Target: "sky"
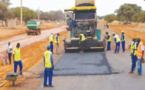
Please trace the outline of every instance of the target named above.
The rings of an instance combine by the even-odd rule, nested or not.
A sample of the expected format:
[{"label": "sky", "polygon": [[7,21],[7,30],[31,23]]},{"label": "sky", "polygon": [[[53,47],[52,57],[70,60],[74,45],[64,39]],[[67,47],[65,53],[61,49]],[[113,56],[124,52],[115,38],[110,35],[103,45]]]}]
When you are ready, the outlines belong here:
[{"label": "sky", "polygon": [[[60,10],[68,9],[75,6],[75,0],[23,0],[23,5],[24,7],[28,7],[33,10],[39,10],[37,9],[44,11]],[[120,6],[125,3],[136,4],[139,6],[141,6],[144,11],[145,9],[145,1],[143,0],[95,0],[95,1],[97,8],[97,13],[99,16],[103,16],[105,15],[114,13],[114,12],[117,8],[118,10]],[[20,7],[20,1],[22,0],[11,0],[9,1],[13,4],[10,7],[10,8],[15,7]]]}]

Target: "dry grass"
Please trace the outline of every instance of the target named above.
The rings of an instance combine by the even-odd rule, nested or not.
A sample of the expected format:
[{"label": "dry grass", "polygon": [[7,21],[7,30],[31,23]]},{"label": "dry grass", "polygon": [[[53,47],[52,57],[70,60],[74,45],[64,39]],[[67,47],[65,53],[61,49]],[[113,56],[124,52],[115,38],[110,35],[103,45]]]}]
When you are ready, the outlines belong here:
[{"label": "dry grass", "polygon": [[127,36],[128,37],[132,39],[133,38],[141,38],[141,39],[145,45],[145,24],[136,24],[134,25],[110,25],[111,28],[115,31],[119,33],[121,33],[123,30]]}]

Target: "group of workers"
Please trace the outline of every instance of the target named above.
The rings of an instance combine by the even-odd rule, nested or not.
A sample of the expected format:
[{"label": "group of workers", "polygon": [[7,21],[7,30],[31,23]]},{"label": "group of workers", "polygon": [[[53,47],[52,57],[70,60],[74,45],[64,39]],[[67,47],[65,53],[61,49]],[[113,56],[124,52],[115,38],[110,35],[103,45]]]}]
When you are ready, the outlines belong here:
[{"label": "group of workers", "polygon": [[[116,45],[115,52],[115,53],[119,53],[120,49],[120,43],[122,43],[122,51],[125,52],[125,39],[126,39],[124,31],[122,31],[121,40],[120,39],[118,35],[117,34],[113,34],[114,40]],[[106,35],[107,43],[107,51],[111,50],[111,37],[110,33],[106,32],[107,37]]]},{"label": "group of workers", "polygon": [[107,22],[104,23],[104,28],[108,28],[107,29],[109,28],[109,23]]},{"label": "group of workers", "polygon": [[[141,40],[139,39],[141,38],[135,38],[137,39],[133,39],[131,45],[130,43],[131,56],[132,62],[131,71],[128,73],[133,73],[135,69],[136,65],[137,62],[137,65],[138,75],[142,75],[142,62],[144,61],[143,57],[145,56],[144,51],[144,46]],[[122,31],[121,40],[120,39],[118,35],[117,34],[113,34],[114,39],[116,47],[115,49],[115,53],[119,53],[120,49],[120,41],[122,44],[122,49],[124,53],[125,51],[125,41],[126,39],[124,31]],[[107,37],[106,35],[107,43],[107,51],[111,50],[111,37],[110,33],[106,32]]]},{"label": "group of workers", "polygon": [[[44,64],[45,68],[44,73],[44,84],[43,82],[44,87],[53,87],[52,84],[52,80],[54,67],[53,58],[53,50],[54,46],[53,45],[54,41],[54,37],[52,32],[49,38],[50,45],[47,46],[47,49],[44,53]],[[60,53],[58,52],[59,50],[59,45],[60,41],[59,34],[60,33],[56,34],[55,39],[56,49],[56,53]],[[47,82],[48,78],[49,79],[48,83],[50,84],[47,84]]]},{"label": "group of workers", "polygon": [[[55,42],[56,46],[56,51],[57,55],[59,52],[59,48],[60,40],[59,33],[57,33],[55,37],[55,41],[54,42],[54,37],[52,32],[51,35],[49,37],[49,44],[51,44],[47,46],[47,49],[44,53],[44,64],[45,68],[44,73],[44,87],[52,87],[52,83],[53,71],[54,67],[53,60],[53,53],[54,53],[53,49],[54,47],[53,45]],[[14,68],[14,73],[17,73],[17,67],[19,66],[20,71],[19,72],[20,75],[23,75],[22,70],[23,70],[23,66],[21,58],[21,54],[20,43],[17,43],[15,48],[12,48],[10,41],[8,44],[8,48],[7,52],[9,60],[10,65],[12,62],[11,57],[12,59],[12,55],[13,53]],[[47,80],[49,77],[49,85],[47,85]]]}]

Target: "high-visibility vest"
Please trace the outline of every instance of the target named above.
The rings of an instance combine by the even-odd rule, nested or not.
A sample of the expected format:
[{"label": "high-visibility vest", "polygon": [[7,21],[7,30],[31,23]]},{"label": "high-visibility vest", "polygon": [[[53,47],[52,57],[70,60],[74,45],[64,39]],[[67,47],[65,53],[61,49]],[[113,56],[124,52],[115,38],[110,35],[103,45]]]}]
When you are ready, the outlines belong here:
[{"label": "high-visibility vest", "polygon": [[137,55],[137,43],[133,42],[132,41],[130,49],[132,54]]},{"label": "high-visibility vest", "polygon": [[82,36],[81,41],[85,41],[86,39],[84,35],[85,34],[80,34],[81,38]]},{"label": "high-visibility vest", "polygon": [[106,41],[110,42],[111,41],[111,37],[109,33],[108,36],[110,36],[110,38]]},{"label": "high-visibility vest", "polygon": [[126,39],[125,34],[123,34],[124,36],[124,40],[123,40],[123,36],[122,36],[121,41],[123,41],[127,40]]},{"label": "high-visibility vest", "polygon": [[21,54],[20,56],[21,52],[20,48],[14,48],[14,60],[16,61],[20,61],[21,59]]},{"label": "high-visibility vest", "polygon": [[51,53],[52,55],[51,51],[45,51],[44,55],[45,57],[45,68],[52,68],[51,59]]},{"label": "high-visibility vest", "polygon": [[[142,53],[143,55],[142,51],[141,46],[142,48],[143,44],[144,43],[140,42],[137,49],[137,56],[138,58],[142,58]],[[145,56],[144,54],[143,57]]]},{"label": "high-visibility vest", "polygon": [[118,35],[115,35],[114,37],[116,40],[116,42],[120,42],[120,39]]},{"label": "high-visibility vest", "polygon": [[53,42],[53,35],[50,35],[49,38],[49,42]]},{"label": "high-visibility vest", "polygon": [[[55,43],[59,43],[58,44],[60,43],[59,36],[56,35],[55,39]],[[57,38],[58,38],[58,39],[57,40]]]}]

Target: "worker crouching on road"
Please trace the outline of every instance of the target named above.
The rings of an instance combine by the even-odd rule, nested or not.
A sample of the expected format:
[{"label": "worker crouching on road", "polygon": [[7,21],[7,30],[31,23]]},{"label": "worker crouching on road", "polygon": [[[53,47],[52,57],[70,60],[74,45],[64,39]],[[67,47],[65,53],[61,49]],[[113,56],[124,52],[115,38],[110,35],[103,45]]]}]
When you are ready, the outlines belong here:
[{"label": "worker crouching on road", "polygon": [[145,51],[144,46],[141,40],[139,39],[136,41],[138,42],[137,55],[137,64],[138,74],[141,75],[142,75],[142,63],[144,59],[142,58],[145,56],[144,51],[144,49]]},{"label": "worker crouching on road", "polygon": [[119,53],[120,49],[120,39],[118,35],[117,34],[113,34],[114,39],[116,44],[115,53]]},{"label": "worker crouching on road", "polygon": [[122,33],[121,37],[122,35],[121,39],[123,52],[125,52],[125,39],[126,39],[124,31],[122,31]]},{"label": "worker crouching on road", "polygon": [[53,52],[53,34],[52,32],[50,36],[49,37],[50,47],[52,54]]},{"label": "worker crouching on road", "polygon": [[81,33],[80,36],[80,43],[79,41],[80,45],[80,53],[83,53],[84,51],[84,49],[86,41],[85,35]]},{"label": "worker crouching on road", "polygon": [[59,52],[59,43],[60,45],[59,33],[57,33],[57,35],[55,37],[56,51],[57,55]]},{"label": "worker crouching on road", "polygon": [[107,51],[111,50],[111,37],[109,33],[107,32],[106,31],[107,38],[106,36],[107,42]]},{"label": "worker crouching on road", "polygon": [[[52,87],[52,83],[53,71],[54,67],[53,60],[53,56],[51,50],[50,52],[50,47],[48,44],[47,49],[47,51],[45,51],[44,56],[44,63],[45,67],[44,74],[44,87],[48,87],[46,86]],[[49,85],[47,85],[47,80],[49,76]]]},{"label": "worker crouching on road", "polygon": [[20,71],[20,75],[22,75],[22,69],[23,67],[21,58],[21,54],[20,43],[17,43],[16,48],[15,47],[13,52],[14,62],[14,73],[17,73],[17,67],[19,64]]},{"label": "worker crouching on road", "polygon": [[137,53],[137,44],[136,39],[133,39],[130,46],[131,54],[132,63],[131,70],[129,73],[132,74],[133,73],[136,66],[137,55],[136,57]]}]

